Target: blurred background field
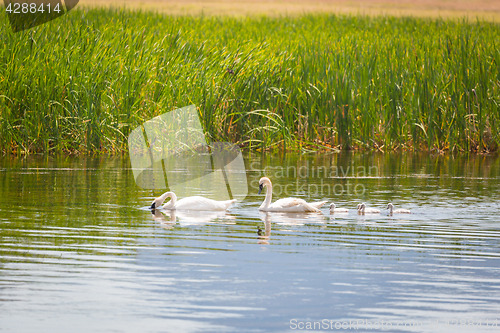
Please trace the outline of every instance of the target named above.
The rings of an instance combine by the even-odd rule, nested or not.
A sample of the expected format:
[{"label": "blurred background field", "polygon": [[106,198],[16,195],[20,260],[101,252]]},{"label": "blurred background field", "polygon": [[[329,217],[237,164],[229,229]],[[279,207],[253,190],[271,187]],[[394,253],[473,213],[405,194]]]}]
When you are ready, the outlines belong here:
[{"label": "blurred background field", "polygon": [[123,152],[127,150],[127,137],[131,130],[153,117],[179,107],[195,103],[211,140],[234,142],[247,149],[337,150],[344,149],[466,151],[489,152],[498,150],[500,119],[500,32],[498,23],[463,15],[458,18],[423,18],[403,16],[322,13],[289,15],[251,15],[247,16],[213,15],[168,15],[159,8],[157,13],[132,6],[128,9],[112,7],[87,8],[90,3],[82,2],[82,6],[55,21],[17,34],[11,32],[5,12],[0,17],[0,150],[7,153],[48,153]]},{"label": "blurred background field", "polygon": [[499,22],[500,18],[500,2],[493,0],[401,0],[316,0],[306,1],[294,0],[290,1],[274,0],[267,1],[261,0],[225,0],[213,1],[187,0],[183,1],[175,0],[112,0],[108,1],[98,0],[81,0],[80,4],[86,6],[124,6],[130,9],[136,9],[151,10],[174,15],[198,15],[202,13],[206,15],[224,15],[235,16],[258,15],[294,15],[306,13],[360,14],[365,15],[378,15],[455,18],[467,16],[473,19],[477,17],[486,20]]}]

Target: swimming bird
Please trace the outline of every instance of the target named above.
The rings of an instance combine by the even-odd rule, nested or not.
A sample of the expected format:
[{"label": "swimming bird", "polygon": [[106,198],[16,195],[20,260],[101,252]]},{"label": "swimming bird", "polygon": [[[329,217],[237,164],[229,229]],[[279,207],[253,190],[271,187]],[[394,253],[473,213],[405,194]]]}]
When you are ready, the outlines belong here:
[{"label": "swimming bird", "polygon": [[259,190],[258,194],[260,194],[265,186],[267,187],[267,191],[265,199],[261,206],[260,205],[259,210],[263,211],[276,212],[320,212],[319,208],[324,205],[328,201],[324,201],[312,203],[307,203],[305,200],[296,198],[288,198],[280,199],[275,202],[271,204],[272,198],[272,184],[269,178],[263,176],[259,181]]},{"label": "swimming bird", "polygon": [[330,206],[330,214],[337,213],[348,213],[349,211],[348,209],[342,208],[336,208],[336,207],[335,203],[331,203]]},{"label": "swimming bird", "polygon": [[360,203],[362,204],[358,204],[358,214],[379,214],[380,212],[380,210],[373,208],[366,208],[366,204],[364,203]]},{"label": "swimming bird", "polygon": [[396,214],[409,214],[412,213],[408,210],[402,209],[393,210],[394,206],[392,203],[388,203],[386,210],[387,208],[389,211],[389,215]]},{"label": "swimming bird", "polygon": [[[154,200],[150,208],[152,209],[175,210],[182,210],[205,211],[223,211],[228,209],[231,204],[238,200],[237,199],[222,201],[218,201],[206,198],[199,196],[195,196],[183,198],[177,201],[177,197],[174,192],[167,192],[162,195]],[[168,197],[171,200],[165,204],[166,205],[161,206],[162,204]]]}]

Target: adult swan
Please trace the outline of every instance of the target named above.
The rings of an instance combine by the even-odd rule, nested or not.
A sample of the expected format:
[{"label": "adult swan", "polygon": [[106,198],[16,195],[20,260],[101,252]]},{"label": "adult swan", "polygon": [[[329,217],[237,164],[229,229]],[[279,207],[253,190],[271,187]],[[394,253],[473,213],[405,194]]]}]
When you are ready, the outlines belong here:
[{"label": "adult swan", "polygon": [[[222,211],[227,210],[236,199],[224,201],[217,201],[210,199],[198,196],[187,197],[177,201],[177,197],[174,192],[167,192],[162,195],[154,200],[150,208],[151,209],[174,210],[181,210],[204,211]],[[166,205],[161,206],[162,204],[168,197],[171,200],[165,204]]]},{"label": "adult swan", "polygon": [[272,184],[269,178],[263,176],[259,181],[259,190],[258,194],[260,194],[265,186],[267,187],[267,191],[265,199],[261,206],[260,205],[259,210],[269,212],[320,212],[319,208],[324,205],[328,201],[324,201],[312,203],[307,203],[305,200],[296,198],[288,198],[280,199],[275,202],[271,204],[272,198]]}]

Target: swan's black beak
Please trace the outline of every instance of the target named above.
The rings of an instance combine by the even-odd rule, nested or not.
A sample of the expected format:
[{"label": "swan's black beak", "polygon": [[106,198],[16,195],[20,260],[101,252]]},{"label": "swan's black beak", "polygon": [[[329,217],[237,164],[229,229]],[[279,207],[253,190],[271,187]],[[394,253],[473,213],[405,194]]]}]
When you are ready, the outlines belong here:
[{"label": "swan's black beak", "polygon": [[259,189],[258,194],[260,195],[263,189],[263,184],[259,184]]},{"label": "swan's black beak", "polygon": [[156,209],[156,204],[157,203],[153,202],[150,208],[151,209],[153,210]]}]

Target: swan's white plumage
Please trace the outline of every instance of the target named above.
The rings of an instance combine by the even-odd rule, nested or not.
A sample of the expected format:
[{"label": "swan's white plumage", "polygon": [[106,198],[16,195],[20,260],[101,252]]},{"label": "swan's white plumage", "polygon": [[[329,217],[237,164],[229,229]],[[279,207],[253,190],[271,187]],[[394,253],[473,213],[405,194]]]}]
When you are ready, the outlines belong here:
[{"label": "swan's white plumage", "polygon": [[336,208],[336,207],[335,203],[331,203],[330,206],[330,212],[331,214],[336,213],[348,213],[349,211],[348,209],[342,208]]},{"label": "swan's white plumage", "polygon": [[267,191],[265,200],[259,208],[259,210],[269,212],[320,212],[319,208],[324,205],[327,201],[316,202],[314,203],[309,203],[302,199],[294,198],[288,198],[280,199],[273,203],[271,203],[272,199],[272,184],[269,178],[265,177],[262,177],[259,182],[259,195],[263,188],[263,187],[267,187]]},{"label": "swan's white plumage", "polygon": [[394,210],[394,205],[391,203],[389,203],[386,209],[388,209],[390,215],[395,214],[409,214],[412,213],[408,210],[402,209],[398,209]]},{"label": "swan's white plumage", "polygon": [[380,212],[380,210],[373,208],[366,208],[366,204],[364,203],[362,203],[358,205],[358,213],[361,214],[379,214]]},{"label": "swan's white plumage", "polygon": [[[204,211],[222,211],[227,210],[236,199],[223,201],[218,201],[198,196],[187,197],[177,201],[177,196],[172,192],[166,192],[161,196],[155,199],[152,204],[151,209],[176,210],[181,210]],[[168,198],[172,199],[169,202],[162,206],[160,205]]]},{"label": "swan's white plumage", "polygon": [[212,211],[223,211],[228,209],[230,205],[236,201],[236,199],[224,201],[217,201],[203,197],[197,196],[192,196],[194,197],[189,197],[181,199],[176,202],[175,206],[174,206],[176,210],[192,210],[201,211],[205,210]]}]

